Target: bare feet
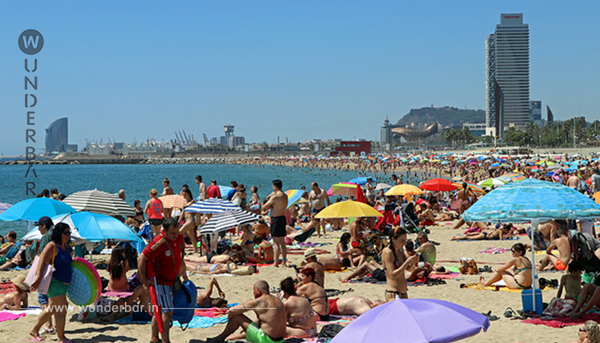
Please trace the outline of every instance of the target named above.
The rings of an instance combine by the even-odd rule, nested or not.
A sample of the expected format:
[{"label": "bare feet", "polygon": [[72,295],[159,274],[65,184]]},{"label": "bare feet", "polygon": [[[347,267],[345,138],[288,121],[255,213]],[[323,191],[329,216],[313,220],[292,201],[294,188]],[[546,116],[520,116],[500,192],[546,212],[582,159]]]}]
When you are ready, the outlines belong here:
[{"label": "bare feet", "polygon": [[481,276],[480,279],[480,284],[484,285],[485,286],[487,282],[483,276]]}]

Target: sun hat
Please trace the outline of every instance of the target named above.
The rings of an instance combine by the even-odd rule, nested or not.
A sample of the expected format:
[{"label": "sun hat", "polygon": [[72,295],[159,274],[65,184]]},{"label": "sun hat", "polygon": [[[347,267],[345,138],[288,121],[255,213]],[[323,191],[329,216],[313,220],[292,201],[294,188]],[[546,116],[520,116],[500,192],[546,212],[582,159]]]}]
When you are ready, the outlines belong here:
[{"label": "sun hat", "polygon": [[304,254],[304,258],[316,257],[316,252],[314,248],[310,248],[306,250]]}]

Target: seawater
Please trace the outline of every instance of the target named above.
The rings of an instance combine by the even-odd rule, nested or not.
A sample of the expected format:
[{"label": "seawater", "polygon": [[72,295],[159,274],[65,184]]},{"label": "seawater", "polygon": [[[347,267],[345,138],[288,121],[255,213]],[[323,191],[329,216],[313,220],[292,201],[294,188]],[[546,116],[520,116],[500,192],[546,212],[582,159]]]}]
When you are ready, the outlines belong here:
[{"label": "seawater", "polygon": [[[283,190],[298,189],[303,186],[310,190],[310,183],[316,182],[326,190],[333,184],[350,180],[361,175],[356,171],[327,170],[267,165],[188,164],[137,164],[133,165],[34,165],[37,178],[33,177],[32,170],[26,179],[27,165],[0,165],[0,202],[16,203],[34,196],[25,194],[26,182],[31,181],[36,183],[35,191],[39,193],[44,189],[57,188],[61,194],[68,195],[78,191],[96,189],[116,194],[122,188],[126,193],[126,202],[133,206],[134,200],[140,199],[143,207],[149,198],[148,191],[153,188],[162,193],[162,179],[168,177],[175,192],[179,193],[183,184],[187,184],[195,198],[199,195],[198,188],[195,182],[195,175],[201,175],[205,184],[209,185],[212,180],[216,180],[219,185],[230,186],[230,182],[234,180],[245,185],[248,195],[252,186],[256,185],[261,199],[272,192],[272,180],[277,179],[283,180]],[[27,225],[23,222],[0,222],[0,234],[5,235],[8,231],[15,230],[20,238],[27,232]],[[411,172],[411,178],[403,177],[404,180],[417,185],[422,178],[423,174]],[[375,181],[391,184],[390,172],[386,175],[378,174]]]}]

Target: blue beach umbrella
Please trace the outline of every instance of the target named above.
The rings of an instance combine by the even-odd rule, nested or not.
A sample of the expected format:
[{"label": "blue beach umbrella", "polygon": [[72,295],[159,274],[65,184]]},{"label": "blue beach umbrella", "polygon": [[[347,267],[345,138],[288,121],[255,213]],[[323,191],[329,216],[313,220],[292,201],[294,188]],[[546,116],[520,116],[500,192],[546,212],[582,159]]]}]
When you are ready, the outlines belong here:
[{"label": "blue beach umbrella", "polygon": [[35,221],[44,216],[52,217],[57,215],[75,213],[78,211],[68,204],[49,198],[42,197],[40,198],[34,198],[21,201],[9,208],[0,215],[0,220],[9,221],[16,221],[20,220]]},{"label": "blue beach umbrella", "polygon": [[107,240],[126,241],[141,241],[140,237],[121,221],[109,216],[101,214],[89,212],[79,212],[79,213],[56,216],[52,218],[54,224],[61,223],[67,223],[74,231],[74,236],[90,242],[99,242]]},{"label": "blue beach umbrella", "polygon": [[367,183],[367,179],[370,177],[357,177],[347,182],[349,182],[354,184],[365,185]]},{"label": "blue beach umbrella", "polygon": [[217,213],[229,210],[240,210],[240,207],[234,204],[230,201],[221,199],[214,198],[197,202],[183,210],[186,212],[195,212],[206,213]]},{"label": "blue beach umbrella", "polygon": [[[574,219],[593,220],[600,217],[600,205],[584,195],[566,186],[535,179],[527,179],[522,181],[511,183],[496,189],[485,195],[461,215],[466,222],[491,222],[495,221],[512,222],[532,222],[531,239],[533,243],[533,234],[537,230],[540,221],[552,219]],[[535,252],[532,248],[532,273],[535,281]],[[535,282],[532,288],[535,295]],[[532,306],[535,312],[535,300]]]}]

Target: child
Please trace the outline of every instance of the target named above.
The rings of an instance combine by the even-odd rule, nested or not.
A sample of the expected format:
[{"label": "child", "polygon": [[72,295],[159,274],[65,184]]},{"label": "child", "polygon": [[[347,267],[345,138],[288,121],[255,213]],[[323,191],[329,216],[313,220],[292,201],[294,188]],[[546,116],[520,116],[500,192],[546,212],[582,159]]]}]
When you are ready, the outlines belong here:
[{"label": "child", "polygon": [[[565,317],[575,309],[581,290],[581,278],[582,268],[581,264],[573,260],[568,267],[568,271],[569,273],[561,277],[559,289],[556,297],[552,299],[548,307],[543,312],[543,316],[561,317]],[[566,293],[564,299],[560,299],[564,288]]]},{"label": "child", "polygon": [[24,283],[25,276],[21,275],[10,281],[17,287],[16,291],[6,294],[4,298],[0,299],[0,311],[7,309],[10,310],[17,310],[28,307],[28,297],[30,290],[28,285]]},{"label": "child", "polygon": [[273,248],[271,244],[260,236],[256,235],[254,238],[254,243],[258,245],[258,259],[265,261],[263,262],[268,264],[273,263],[274,255]]}]

